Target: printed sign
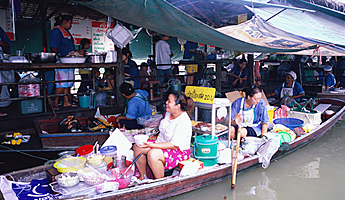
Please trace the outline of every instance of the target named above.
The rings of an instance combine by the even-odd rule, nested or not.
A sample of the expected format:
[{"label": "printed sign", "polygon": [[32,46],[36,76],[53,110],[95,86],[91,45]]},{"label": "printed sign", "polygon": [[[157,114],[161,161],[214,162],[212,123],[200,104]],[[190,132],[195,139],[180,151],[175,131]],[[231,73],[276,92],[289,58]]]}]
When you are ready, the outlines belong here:
[{"label": "printed sign", "polygon": [[72,26],[72,27],[70,30],[71,33],[75,41],[73,42],[77,45],[79,45],[81,40],[81,39],[86,38],[91,40],[91,35],[92,37],[91,31],[92,25],[92,21],[86,20],[73,19]]},{"label": "printed sign", "polygon": [[4,20],[0,20],[0,27],[2,27],[5,32],[10,39],[11,41],[15,40],[15,35],[13,31],[13,24],[11,20],[11,15],[9,10],[1,9],[0,10],[0,19],[6,19]]},{"label": "printed sign", "polygon": [[242,15],[238,15],[238,24],[240,24],[247,21],[247,14],[240,14]]},{"label": "printed sign", "polygon": [[192,98],[194,102],[198,102],[202,103],[213,104],[213,102],[215,94],[216,89],[214,88],[201,87],[191,86],[187,86],[185,90],[186,97],[187,96]]},{"label": "printed sign", "polygon": [[[114,50],[114,44],[106,35],[107,27],[107,23],[105,22],[97,22],[93,21],[92,24],[92,51],[95,52],[106,52],[110,50]],[[113,29],[114,27],[113,23],[110,28]]]}]

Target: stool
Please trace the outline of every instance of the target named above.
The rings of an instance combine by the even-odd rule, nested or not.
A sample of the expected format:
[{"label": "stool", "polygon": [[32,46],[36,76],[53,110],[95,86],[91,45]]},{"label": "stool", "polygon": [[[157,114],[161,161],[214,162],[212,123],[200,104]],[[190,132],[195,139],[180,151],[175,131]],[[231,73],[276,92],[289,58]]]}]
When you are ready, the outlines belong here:
[{"label": "stool", "polygon": [[[146,89],[144,88],[149,88],[149,100],[151,101],[155,100],[159,100],[163,98],[162,96],[162,92],[160,92],[160,88],[158,88],[162,85],[160,85],[160,81],[145,81],[141,83],[141,88]],[[156,88],[153,88],[154,87]]]}]

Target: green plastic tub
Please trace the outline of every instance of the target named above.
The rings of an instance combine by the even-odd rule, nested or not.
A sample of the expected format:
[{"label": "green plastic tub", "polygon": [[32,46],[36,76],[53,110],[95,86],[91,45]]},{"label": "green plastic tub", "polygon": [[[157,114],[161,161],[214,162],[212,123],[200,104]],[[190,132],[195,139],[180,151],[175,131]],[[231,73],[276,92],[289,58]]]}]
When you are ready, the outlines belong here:
[{"label": "green plastic tub", "polygon": [[200,135],[195,138],[194,154],[195,158],[196,158],[204,163],[204,166],[212,166],[216,164],[219,156],[218,149],[218,137],[216,136],[212,137],[211,135],[206,134],[204,135]]}]

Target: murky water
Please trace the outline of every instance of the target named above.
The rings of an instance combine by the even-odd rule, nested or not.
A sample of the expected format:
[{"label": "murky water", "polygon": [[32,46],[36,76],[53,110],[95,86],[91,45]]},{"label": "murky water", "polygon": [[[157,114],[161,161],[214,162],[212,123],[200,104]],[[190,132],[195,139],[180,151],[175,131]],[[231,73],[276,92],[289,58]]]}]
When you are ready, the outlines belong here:
[{"label": "murky water", "polygon": [[345,119],[337,122],[325,135],[297,151],[281,159],[270,164],[267,169],[259,168],[253,170],[237,176],[236,188],[231,190],[231,179],[191,192],[171,198],[171,200],[184,199],[192,200],[209,199],[215,200],[219,199],[248,200],[254,199],[265,200],[284,200],[299,199],[303,200],[308,199],[345,199],[345,166]]}]

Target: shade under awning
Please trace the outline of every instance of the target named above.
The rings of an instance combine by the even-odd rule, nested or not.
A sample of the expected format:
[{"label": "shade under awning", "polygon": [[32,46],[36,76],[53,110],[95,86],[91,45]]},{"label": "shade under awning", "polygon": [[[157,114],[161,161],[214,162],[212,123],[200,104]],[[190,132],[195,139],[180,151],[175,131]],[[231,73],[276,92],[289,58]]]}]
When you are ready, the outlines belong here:
[{"label": "shade under awning", "polygon": [[246,42],[220,32],[209,26],[195,19],[163,0],[96,0],[89,2],[78,2],[81,4],[90,8],[98,11],[112,17],[131,24],[149,29],[159,33],[185,39],[189,41],[197,42],[211,45],[222,48],[245,52],[261,52],[265,53],[282,52],[290,52],[300,50],[309,47],[311,48],[314,44],[311,43],[302,45],[284,46],[260,46],[252,43]]}]

